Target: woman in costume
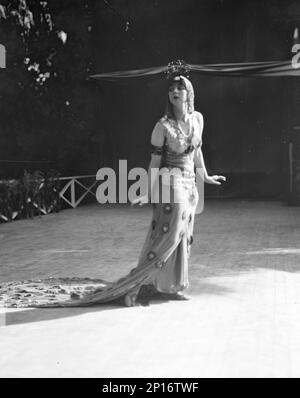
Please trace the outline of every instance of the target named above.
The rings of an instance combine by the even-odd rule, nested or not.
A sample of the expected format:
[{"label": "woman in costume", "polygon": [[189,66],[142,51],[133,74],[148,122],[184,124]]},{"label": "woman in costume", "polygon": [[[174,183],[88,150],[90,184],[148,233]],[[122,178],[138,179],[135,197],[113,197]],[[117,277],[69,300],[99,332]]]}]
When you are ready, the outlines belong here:
[{"label": "woman in costume", "polygon": [[[149,230],[136,267],[126,276],[113,283],[101,281],[100,286],[88,293],[78,291],[70,295],[66,287],[68,280],[62,285],[57,282],[49,280],[45,285],[33,281],[23,284],[13,284],[5,290],[7,306],[60,307],[67,307],[86,306],[120,300],[126,306],[133,306],[137,304],[139,295],[145,288],[150,286],[156,291],[164,294],[171,299],[184,300],[188,298],[182,293],[188,286],[188,260],[193,239],[194,216],[199,198],[195,180],[195,168],[199,171],[204,182],[218,185],[227,179],[223,176],[208,176],[204,162],[201,148],[202,142],[203,120],[202,114],[194,110],[194,93],[192,83],[185,76],[174,76],[170,84],[168,94],[166,115],[157,122],[152,132],[151,141],[153,150],[149,170],[149,185],[148,194],[135,200],[133,204],[143,204],[152,201],[153,215]],[[26,293],[31,292],[30,298],[26,300]],[[166,191],[169,196],[166,201],[164,195]],[[38,296],[33,295],[36,289]],[[170,179],[172,171],[176,171]],[[65,301],[64,293],[68,293]]]},{"label": "woman in costume", "polygon": [[[205,166],[201,148],[202,144],[203,120],[202,114],[194,110],[194,90],[191,82],[185,76],[176,76],[171,81],[168,94],[166,115],[159,120],[152,133],[151,142],[153,148],[152,157],[149,168],[149,176],[152,169],[160,169],[165,171],[168,176],[174,169],[178,171],[171,180],[167,179],[170,189],[170,203],[164,203],[161,193],[159,204],[154,203],[153,216],[151,225],[139,259],[138,268],[142,269],[144,264],[152,258],[156,260],[155,265],[158,270],[154,270],[149,280],[158,292],[166,293],[169,298],[179,300],[185,300],[189,298],[181,293],[189,286],[188,277],[188,260],[193,237],[194,217],[199,198],[195,180],[195,166],[205,183],[220,185],[226,178],[222,176],[208,176]],[[159,192],[164,192],[164,173],[162,173],[162,180],[158,182],[157,178],[150,186],[149,192],[153,192],[155,182],[159,184]],[[125,303],[129,305],[134,303],[135,295],[129,292],[125,297]],[[142,204],[151,200],[151,194],[132,202]]]}]

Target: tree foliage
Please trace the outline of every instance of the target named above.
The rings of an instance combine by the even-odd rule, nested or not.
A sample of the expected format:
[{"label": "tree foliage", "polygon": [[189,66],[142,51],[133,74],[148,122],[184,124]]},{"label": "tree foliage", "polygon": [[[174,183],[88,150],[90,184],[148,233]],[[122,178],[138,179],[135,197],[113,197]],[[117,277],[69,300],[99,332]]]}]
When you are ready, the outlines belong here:
[{"label": "tree foliage", "polygon": [[52,1],[24,0],[0,1],[0,35],[2,44],[7,48],[7,68],[0,71],[0,159],[52,160],[55,167],[66,173],[77,171],[88,155],[97,157],[97,150],[92,142],[95,135],[94,115],[97,102],[95,89],[86,79],[92,67],[91,58],[91,33],[93,21],[93,9],[95,2],[88,0],[83,2],[78,0]]}]

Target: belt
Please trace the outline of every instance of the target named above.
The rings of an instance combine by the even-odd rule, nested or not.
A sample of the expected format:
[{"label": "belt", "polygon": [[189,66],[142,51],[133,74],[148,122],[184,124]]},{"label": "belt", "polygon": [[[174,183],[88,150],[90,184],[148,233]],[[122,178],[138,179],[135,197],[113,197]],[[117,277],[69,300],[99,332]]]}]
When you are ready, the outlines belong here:
[{"label": "belt", "polygon": [[191,171],[187,169],[183,166],[177,165],[172,165],[165,163],[164,162],[161,166],[161,168],[166,168],[170,170],[174,169],[178,169],[181,170],[182,173],[187,176],[195,176],[195,175],[194,171]]}]

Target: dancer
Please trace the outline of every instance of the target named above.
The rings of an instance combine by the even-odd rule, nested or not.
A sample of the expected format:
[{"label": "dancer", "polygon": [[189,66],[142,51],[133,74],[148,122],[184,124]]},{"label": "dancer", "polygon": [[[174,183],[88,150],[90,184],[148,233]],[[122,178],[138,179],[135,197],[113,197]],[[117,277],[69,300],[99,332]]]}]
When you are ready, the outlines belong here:
[{"label": "dancer", "polygon": [[[110,302],[118,299],[126,306],[133,306],[138,304],[139,293],[147,286],[171,299],[182,300],[189,299],[182,292],[189,286],[188,275],[188,260],[193,239],[194,216],[199,197],[195,182],[195,168],[200,170],[204,182],[219,185],[227,178],[218,175],[208,176],[204,162],[201,148],[202,142],[203,120],[202,114],[194,110],[194,92],[192,84],[185,76],[175,76],[171,81],[168,93],[166,114],[157,122],[152,132],[151,141],[153,150],[149,170],[149,177],[155,175],[151,171],[158,170],[163,172],[156,172],[156,178],[149,178],[150,183],[147,195],[133,201],[132,205],[149,203],[158,192],[158,202],[152,203],[153,214],[147,236],[136,266],[129,274],[113,283],[103,282],[101,286],[88,293],[77,294],[73,292],[71,299],[62,300],[58,293],[62,286],[57,285],[47,290],[51,297],[41,297],[42,288],[35,281],[28,281],[39,289],[39,296],[25,300],[24,296],[14,300],[9,299],[14,290],[12,285],[10,294],[7,290],[8,306],[60,307],[68,307],[85,306]],[[166,184],[164,177],[175,169],[179,171]],[[170,197],[166,203],[163,197],[167,185],[169,189]],[[17,284],[18,289],[26,293],[26,284]]]}]

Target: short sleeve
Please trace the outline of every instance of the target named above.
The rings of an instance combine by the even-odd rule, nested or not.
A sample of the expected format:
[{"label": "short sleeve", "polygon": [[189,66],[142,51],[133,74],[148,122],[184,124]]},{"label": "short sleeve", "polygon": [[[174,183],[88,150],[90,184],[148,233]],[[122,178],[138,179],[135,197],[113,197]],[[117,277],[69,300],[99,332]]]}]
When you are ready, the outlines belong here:
[{"label": "short sleeve", "polygon": [[151,138],[152,152],[154,154],[161,155],[165,139],[165,133],[164,131],[165,129],[162,123],[161,122],[157,122],[152,132]]},{"label": "short sleeve", "polygon": [[155,146],[159,146],[159,147],[163,146],[164,142],[164,127],[161,122],[157,122],[152,132],[151,140],[151,144]]}]

